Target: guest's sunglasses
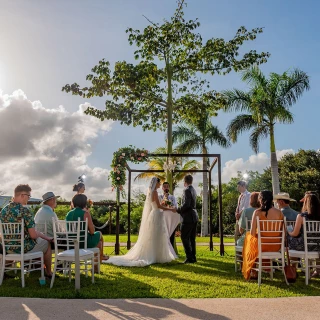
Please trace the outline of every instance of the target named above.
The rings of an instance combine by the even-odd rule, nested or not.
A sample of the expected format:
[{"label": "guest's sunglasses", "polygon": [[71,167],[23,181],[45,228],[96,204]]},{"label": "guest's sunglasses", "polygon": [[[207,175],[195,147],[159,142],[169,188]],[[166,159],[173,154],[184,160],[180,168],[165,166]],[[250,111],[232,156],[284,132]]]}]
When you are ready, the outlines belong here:
[{"label": "guest's sunglasses", "polygon": [[22,194],[20,195],[25,195],[29,197],[27,198],[31,198],[31,195],[29,194]]}]

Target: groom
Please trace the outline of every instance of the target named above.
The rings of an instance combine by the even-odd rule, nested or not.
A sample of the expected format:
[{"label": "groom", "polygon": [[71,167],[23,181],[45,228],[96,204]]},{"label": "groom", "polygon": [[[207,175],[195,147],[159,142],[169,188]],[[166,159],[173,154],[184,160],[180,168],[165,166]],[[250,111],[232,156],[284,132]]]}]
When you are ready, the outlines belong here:
[{"label": "groom", "polygon": [[196,263],[196,245],[195,241],[196,235],[196,230],[198,219],[198,215],[196,209],[196,192],[192,185],[193,179],[192,175],[186,175],[184,179],[184,185],[185,187],[182,199],[182,206],[173,211],[178,213],[182,216],[181,231],[181,238],[186,255],[186,259],[184,263]]}]

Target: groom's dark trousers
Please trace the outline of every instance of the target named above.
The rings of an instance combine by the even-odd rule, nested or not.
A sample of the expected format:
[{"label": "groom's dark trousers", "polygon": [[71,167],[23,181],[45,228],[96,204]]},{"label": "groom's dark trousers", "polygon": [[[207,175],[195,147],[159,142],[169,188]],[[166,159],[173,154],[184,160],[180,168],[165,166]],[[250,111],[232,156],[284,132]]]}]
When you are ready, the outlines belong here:
[{"label": "groom's dark trousers", "polygon": [[174,231],[170,237],[170,242],[173,248],[174,248],[175,233],[176,231],[175,229]]},{"label": "groom's dark trousers", "polygon": [[181,231],[181,238],[186,255],[187,259],[191,262],[196,262],[196,245],[195,241],[196,235],[196,230],[198,219],[198,215],[196,209],[196,191],[190,184],[184,191],[182,199],[182,206],[177,209],[177,212],[182,216]]}]

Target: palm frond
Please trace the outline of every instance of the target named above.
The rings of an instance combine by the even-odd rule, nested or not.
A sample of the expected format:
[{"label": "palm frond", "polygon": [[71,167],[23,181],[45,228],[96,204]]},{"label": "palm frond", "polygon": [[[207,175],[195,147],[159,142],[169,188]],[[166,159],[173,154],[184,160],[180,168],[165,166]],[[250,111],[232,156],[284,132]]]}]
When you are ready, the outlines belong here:
[{"label": "palm frond", "polygon": [[248,114],[242,114],[235,117],[229,124],[227,128],[227,135],[230,139],[232,142],[236,142],[239,134],[240,134],[245,131],[247,131],[256,126],[257,126],[257,122],[254,119],[252,115]]},{"label": "palm frond", "polygon": [[200,165],[199,161],[195,160],[190,160],[188,161],[182,165],[181,170],[195,170],[201,168],[201,163]]},{"label": "palm frond", "polygon": [[294,122],[294,118],[292,113],[288,110],[285,108],[281,106],[280,106],[275,109],[275,120],[281,123],[289,124]]},{"label": "palm frond", "polygon": [[189,128],[188,125],[184,125],[186,126],[177,126],[173,131],[172,135],[173,143],[176,143],[181,142],[187,140],[194,140],[197,136],[192,128]]},{"label": "palm frond", "polygon": [[218,128],[219,127],[213,126],[211,123],[211,126],[206,130],[205,135],[206,142],[209,142],[212,146],[212,144],[216,144],[220,146],[226,148],[231,146],[229,145],[231,145],[229,141],[224,135]]},{"label": "palm frond", "polygon": [[188,140],[184,141],[176,147],[177,151],[180,153],[194,153],[202,147],[202,143],[200,138],[199,138],[192,140]]},{"label": "palm frond", "polygon": [[304,72],[298,69],[294,69],[289,75],[283,75],[283,80],[279,89],[278,94],[278,104],[280,104],[287,107],[291,106],[296,103],[299,98],[300,98],[304,91],[310,90],[309,76]]},{"label": "palm frond", "polygon": [[241,112],[248,111],[250,110],[251,102],[251,98],[250,94],[243,91],[236,89],[232,89],[234,90],[226,90],[221,93],[223,97],[226,102],[222,109],[226,112]]},{"label": "palm frond", "polygon": [[250,144],[252,148],[255,153],[258,153],[259,149],[259,143],[263,138],[267,138],[269,134],[269,129],[267,125],[263,125],[261,126],[257,126],[253,131],[250,136]]},{"label": "palm frond", "polygon": [[265,89],[265,91],[268,85],[268,80],[264,75],[260,69],[257,65],[255,65],[250,68],[242,72],[242,81],[243,81],[250,85],[250,87],[261,87]]},{"label": "palm frond", "polygon": [[156,173],[154,172],[145,172],[138,174],[134,179],[134,181],[144,179],[149,179],[153,177],[155,177],[159,178],[161,182],[164,182],[166,178],[165,173],[163,172]]}]

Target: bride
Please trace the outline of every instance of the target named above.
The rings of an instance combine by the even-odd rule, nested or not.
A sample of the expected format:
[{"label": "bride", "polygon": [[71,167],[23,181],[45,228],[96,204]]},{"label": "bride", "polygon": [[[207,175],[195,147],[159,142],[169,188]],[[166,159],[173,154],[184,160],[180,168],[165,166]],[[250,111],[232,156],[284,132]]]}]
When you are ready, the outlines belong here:
[{"label": "bride", "polygon": [[116,256],[110,257],[108,261],[103,261],[103,263],[111,264],[119,266],[131,266],[142,267],[156,263],[167,263],[177,258],[174,250],[169,240],[169,236],[165,224],[163,213],[160,209],[173,211],[171,209],[160,205],[157,190],[160,186],[160,179],[153,177],[151,181],[148,189],[143,211],[139,234],[138,240],[131,250],[130,250],[123,256]]}]

